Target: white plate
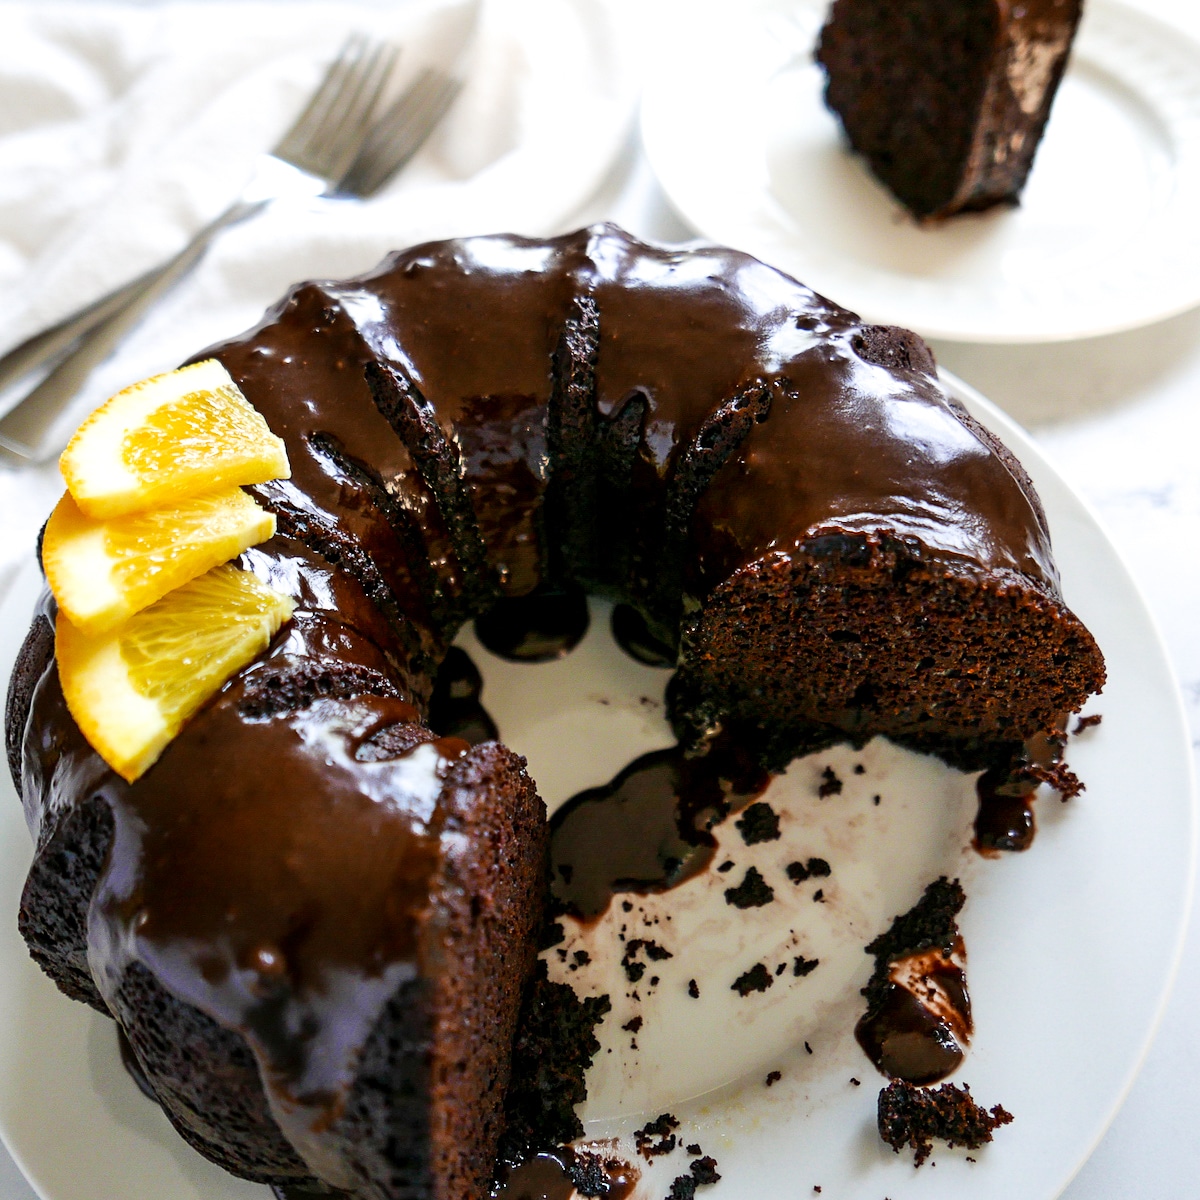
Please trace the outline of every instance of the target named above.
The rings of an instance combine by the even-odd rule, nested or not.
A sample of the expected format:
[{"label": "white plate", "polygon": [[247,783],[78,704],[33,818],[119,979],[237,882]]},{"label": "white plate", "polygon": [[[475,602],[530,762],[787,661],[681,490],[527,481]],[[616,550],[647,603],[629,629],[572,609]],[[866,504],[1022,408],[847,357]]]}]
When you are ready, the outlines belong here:
[{"label": "white plate", "polygon": [[671,202],[704,236],[755,254],[871,320],[908,326],[927,336],[976,342],[1029,343],[1083,338],[1151,323],[1200,303],[1200,240],[1195,233],[1195,215],[1200,209],[1200,47],[1178,31],[1110,0],[1088,0],[1074,51],[1019,208],[959,217],[936,227],[920,228],[843,145],[839,121],[822,104],[823,76],[811,56],[826,5],[815,0],[756,0],[745,4],[700,3],[671,29],[671,52],[657,55],[644,98],[642,122],[646,151]]},{"label": "white plate", "polygon": [[[964,848],[972,809],[970,778],[878,741],[858,755],[842,748],[795,763],[768,793],[784,814],[784,841],[747,850],[734,835],[728,843],[739,868],[727,877],[710,875],[643,905],[665,918],[655,936],[675,952],[641,1010],[647,1019],[626,1069],[602,1052],[587,1113],[590,1137],[621,1135],[668,1107],[681,1119],[684,1136],[717,1157],[724,1180],[708,1194],[715,1200],[808,1195],[820,1184],[823,1199],[1048,1200],[1060,1192],[1101,1136],[1128,1088],[1152,1037],[1177,963],[1192,886],[1194,811],[1191,758],[1182,709],[1162,645],[1132,580],[1092,515],[1019,429],[977,394],[949,380],[968,406],[1003,437],[1030,469],[1049,514],[1068,601],[1095,633],[1107,657],[1110,683],[1093,707],[1105,721],[1068,749],[1089,790],[1070,805],[1039,801],[1039,837],[1030,852],[986,862]],[[0,785],[0,989],[0,1134],[44,1200],[266,1200],[266,1190],[233,1180],[189,1150],[123,1073],[110,1023],[61,997],[30,961],[12,921],[31,850],[8,779]],[[850,1034],[870,962],[860,948],[941,872],[962,876],[969,898],[963,919],[978,1034],[962,1073],[980,1100],[1006,1105],[1017,1117],[971,1165],[958,1151],[937,1153],[937,1168],[918,1171],[880,1143],[872,1127],[878,1078]],[[485,700],[509,743],[526,755],[551,807],[582,787],[605,782],[637,754],[669,743],[660,704],[666,673],[636,665],[611,646],[599,607],[587,640],[565,660],[536,668],[505,664],[473,647],[485,679]],[[785,977],[764,996],[732,997],[725,981],[784,947],[821,958],[821,968],[803,980]],[[702,907],[753,860],[776,883],[777,903],[713,924]],[[0,677],[6,678],[39,586],[31,567],[0,611]],[[813,885],[779,885],[778,865],[793,853],[821,854],[834,864],[825,905],[812,904]],[[682,1150],[654,1165],[637,1200],[658,1200],[689,1159]],[[600,1029],[606,1046],[626,1046],[627,986],[613,986],[614,1013]],[[847,784],[843,795],[818,803],[812,783],[828,762]],[[605,968],[599,963],[574,977],[595,986]],[[685,980],[700,979],[702,1001],[687,998]],[[775,1087],[762,1086],[770,1068],[784,1072]]]}]

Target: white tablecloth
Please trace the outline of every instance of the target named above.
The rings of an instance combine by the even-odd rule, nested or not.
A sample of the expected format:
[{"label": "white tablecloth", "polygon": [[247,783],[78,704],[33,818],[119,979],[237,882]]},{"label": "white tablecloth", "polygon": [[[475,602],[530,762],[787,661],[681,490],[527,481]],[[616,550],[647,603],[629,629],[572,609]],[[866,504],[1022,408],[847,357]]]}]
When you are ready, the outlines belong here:
[{"label": "white tablecloth", "polygon": [[[946,343],[935,346],[940,361],[1032,429],[1067,479],[1094,505],[1132,567],[1163,630],[1183,690],[1193,729],[1200,745],[1200,630],[1195,616],[1200,589],[1200,557],[1195,548],[1200,515],[1200,309],[1156,326],[1104,339],[1051,347],[988,347]],[[1065,1194],[1066,1200],[1193,1200],[1200,1192],[1200,1026],[1193,1013],[1200,991],[1200,923],[1193,922],[1180,976],[1162,1027],[1145,1065],[1116,1121]],[[628,148],[600,192],[568,215],[574,221],[613,218],[639,236],[678,241],[693,235],[667,207],[636,144]],[[29,556],[34,533],[60,486],[45,470],[0,478],[0,545],[0,564]],[[1126,0],[1175,23],[1200,41],[1200,5],[1194,0]],[[33,1200],[33,1194],[0,1150],[0,1196],[5,1200]],[[195,339],[167,346],[166,365],[194,349]],[[264,302],[293,276],[271,279]],[[509,224],[509,219],[481,220],[480,228]],[[161,336],[163,321],[157,321],[144,337]],[[1132,807],[1150,799],[1130,795]]]}]

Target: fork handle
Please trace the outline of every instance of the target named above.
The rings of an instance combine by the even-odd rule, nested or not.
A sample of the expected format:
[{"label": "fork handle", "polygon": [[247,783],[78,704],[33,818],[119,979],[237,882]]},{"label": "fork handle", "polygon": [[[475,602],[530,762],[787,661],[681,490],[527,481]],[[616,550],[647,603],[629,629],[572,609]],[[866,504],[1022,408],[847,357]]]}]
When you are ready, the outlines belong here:
[{"label": "fork handle", "polygon": [[[248,201],[239,199],[211,222],[199,230],[182,250],[165,262],[94,301],[45,330],[34,335],[0,358],[0,392],[54,359],[69,356],[75,343],[92,331],[123,313],[161,280],[172,277],[172,283],[182,278],[200,258],[211,242],[222,230],[257,213],[269,202],[264,199]],[[6,422],[12,411],[0,423]]]}]

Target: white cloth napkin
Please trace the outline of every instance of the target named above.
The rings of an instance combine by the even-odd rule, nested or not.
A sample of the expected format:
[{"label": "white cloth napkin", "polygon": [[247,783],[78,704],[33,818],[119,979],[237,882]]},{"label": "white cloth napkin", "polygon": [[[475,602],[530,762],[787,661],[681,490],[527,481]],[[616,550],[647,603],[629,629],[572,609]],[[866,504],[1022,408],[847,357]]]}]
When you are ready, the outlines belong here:
[{"label": "white cloth napkin", "polygon": [[[0,43],[0,352],[168,257],[237,196],[257,157],[284,132],[350,31],[394,40],[402,49],[392,88],[399,91],[425,62],[441,62],[466,16],[469,0],[417,0],[388,7],[338,3],[183,2],[154,6],[34,2],[4,5]],[[284,201],[223,234],[191,276],[157,305],[112,357],[95,370],[62,423],[64,434],[108,395],[149,374],[172,368],[196,350],[247,327],[293,283],[307,278],[342,277],[368,269],[389,251],[431,238],[506,231],[542,236],[569,229],[627,142],[634,105],[634,0],[484,0],[465,88],[445,121],[405,171],[372,201],[312,199]],[[0,473],[0,595],[29,554],[38,528],[63,487],[54,465]]]}]

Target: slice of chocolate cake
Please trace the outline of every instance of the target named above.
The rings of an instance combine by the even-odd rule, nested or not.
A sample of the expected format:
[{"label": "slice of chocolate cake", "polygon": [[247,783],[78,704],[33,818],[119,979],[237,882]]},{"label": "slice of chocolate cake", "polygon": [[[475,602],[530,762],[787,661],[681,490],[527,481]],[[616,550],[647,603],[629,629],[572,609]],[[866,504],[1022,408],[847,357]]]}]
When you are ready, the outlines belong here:
[{"label": "slice of chocolate cake", "polygon": [[815,55],[827,75],[826,103],[840,118],[852,148],[866,159],[874,174],[919,218],[936,218],[1018,201],[1039,143],[1083,8],[1079,0],[835,0]]}]

